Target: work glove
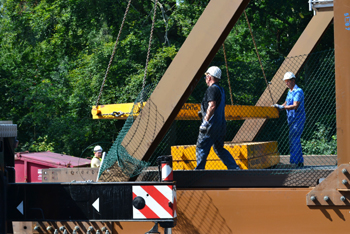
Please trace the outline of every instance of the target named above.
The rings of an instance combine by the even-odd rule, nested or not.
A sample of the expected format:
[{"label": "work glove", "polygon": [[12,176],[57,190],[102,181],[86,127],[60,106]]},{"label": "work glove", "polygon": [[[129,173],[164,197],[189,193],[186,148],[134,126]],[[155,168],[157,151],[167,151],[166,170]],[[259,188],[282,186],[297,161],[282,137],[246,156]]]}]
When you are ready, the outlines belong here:
[{"label": "work glove", "polygon": [[209,122],[204,120],[201,125],[199,129],[201,133],[205,134],[205,132],[206,134],[210,125]]},{"label": "work glove", "polygon": [[284,107],[283,105],[275,104],[272,106],[275,107],[281,110],[285,108]]}]

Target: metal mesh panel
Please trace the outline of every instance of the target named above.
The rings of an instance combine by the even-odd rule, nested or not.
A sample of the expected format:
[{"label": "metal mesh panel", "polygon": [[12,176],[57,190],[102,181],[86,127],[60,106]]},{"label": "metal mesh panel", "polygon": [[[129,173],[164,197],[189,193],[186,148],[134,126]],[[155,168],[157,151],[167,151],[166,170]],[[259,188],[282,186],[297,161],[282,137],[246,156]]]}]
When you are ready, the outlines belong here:
[{"label": "metal mesh panel", "polygon": [[[229,64],[229,74],[233,99],[231,104],[225,66],[221,64],[212,64],[221,67],[223,76],[220,82],[226,93],[226,105],[232,106],[226,110],[227,128],[225,139],[225,147],[233,157],[241,170],[232,170],[241,173],[251,173],[252,176],[269,175],[283,176],[284,186],[302,186],[315,185],[316,179],[322,177],[326,177],[336,165],[336,134],[334,50],[330,50],[306,55],[302,55],[290,58],[263,62],[266,75],[270,81],[269,88],[267,87],[258,62],[238,63]],[[107,156],[109,162],[101,167],[104,171],[116,161],[128,175],[137,175],[146,167],[156,165],[156,158],[161,155],[173,155],[173,170],[185,170],[192,171],[196,166],[196,145],[201,121],[198,116],[199,106],[194,104],[200,104],[207,87],[203,78],[198,84],[147,164],[134,159],[123,149],[120,143],[133,122],[134,116],[127,120],[124,127]],[[272,104],[284,102],[288,91],[284,81],[281,80],[286,71],[292,71],[297,75],[296,84],[304,90],[306,120],[301,138],[301,142],[304,158],[304,165],[290,164],[289,130],[287,122],[286,111],[282,110],[276,117],[276,109],[271,107]],[[227,170],[227,168],[217,156],[214,151],[210,151],[205,168],[215,174],[215,170]],[[202,174],[191,174],[187,181],[188,185],[204,178]],[[143,173],[140,180],[152,180],[158,178],[154,170],[151,174]],[[311,178],[314,178],[311,183],[305,182]],[[301,177],[300,173],[305,173]]]},{"label": "metal mesh panel", "polygon": [[141,161],[131,156],[127,151],[121,144],[125,136],[134,122],[138,114],[139,110],[138,106],[140,102],[147,99],[154,89],[153,85],[149,85],[140,93],[135,101],[132,109],[129,116],[125,122],[123,127],[119,133],[115,141],[103,160],[101,167],[99,171],[99,178],[102,174],[102,173],[113,166],[115,167],[118,166],[121,170],[122,175],[119,177],[128,178],[133,177],[140,174],[142,170],[148,167],[151,164],[148,162]]},{"label": "metal mesh panel", "polygon": [[[336,165],[336,135],[334,51],[331,50],[274,61],[265,61],[264,66],[266,70],[267,77],[273,77],[268,91],[258,63],[237,63],[229,65],[229,71],[232,87],[234,108],[231,113],[227,113],[233,120],[227,121],[227,131],[225,139],[225,146],[242,169],[274,169],[277,174],[301,172],[305,169],[311,170]],[[270,107],[274,103],[282,104],[285,100],[288,90],[282,78],[286,71],[292,71],[297,74],[296,84],[304,90],[306,119],[301,140],[301,144],[303,149],[304,167],[299,168],[297,164],[290,164],[289,130],[287,122],[286,111],[281,111],[278,118],[264,118],[254,117],[258,115],[269,115],[268,111],[255,109],[242,110],[239,105],[253,105]],[[156,153],[173,156],[175,170],[193,170],[196,166],[196,144],[198,136],[198,131],[201,121],[197,120],[176,120],[171,130],[163,140],[164,151]],[[206,170],[223,170],[227,169],[212,150],[207,158]],[[204,81],[200,81],[187,103],[200,103],[207,87]],[[228,83],[225,76],[221,79],[220,84],[226,91],[226,104],[231,105]],[[198,109],[191,110],[187,107],[189,116],[196,116]],[[225,66],[219,66],[225,75]],[[164,147],[168,141],[168,147]]]},{"label": "metal mesh panel", "polygon": [[[298,74],[297,84],[303,89],[305,98],[305,104],[306,120],[303,133],[301,137],[301,142],[305,161],[304,166],[336,165],[336,130],[335,87],[334,50],[315,53],[310,55],[302,70]],[[279,146],[279,151],[281,155],[281,165],[285,164],[289,164],[289,147],[288,136],[289,132],[286,120],[286,111],[280,112],[280,118],[267,121],[266,125],[256,138],[257,141],[262,141],[272,139],[277,141]],[[286,92],[282,99],[285,100]]]}]

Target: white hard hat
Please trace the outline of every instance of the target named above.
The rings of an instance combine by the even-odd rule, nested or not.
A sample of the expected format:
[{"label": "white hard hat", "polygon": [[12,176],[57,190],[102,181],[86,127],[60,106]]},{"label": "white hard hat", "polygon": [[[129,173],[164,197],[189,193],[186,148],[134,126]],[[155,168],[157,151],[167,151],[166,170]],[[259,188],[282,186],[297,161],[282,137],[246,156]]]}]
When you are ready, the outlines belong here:
[{"label": "white hard hat", "polygon": [[283,80],[296,79],[296,78],[293,72],[286,72],[284,76]]},{"label": "white hard hat", "polygon": [[94,147],[94,152],[102,152],[102,147],[98,145]]},{"label": "white hard hat", "polygon": [[222,73],[220,68],[216,66],[211,66],[213,67],[208,68],[207,72],[204,74],[208,74],[218,79],[221,79],[221,75]]}]

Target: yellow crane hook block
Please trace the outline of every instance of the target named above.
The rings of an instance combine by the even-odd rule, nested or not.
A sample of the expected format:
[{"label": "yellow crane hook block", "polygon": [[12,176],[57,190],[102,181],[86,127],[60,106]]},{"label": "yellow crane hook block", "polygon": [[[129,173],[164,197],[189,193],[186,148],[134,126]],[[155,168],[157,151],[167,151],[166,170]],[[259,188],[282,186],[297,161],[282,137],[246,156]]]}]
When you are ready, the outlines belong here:
[{"label": "yellow crane hook block", "polygon": [[[225,116],[226,120],[239,120],[251,118],[279,118],[279,111],[274,107],[253,106],[237,105],[225,105]],[[125,103],[123,104],[111,104],[105,105],[93,106],[91,111],[93,119],[127,119],[128,116],[132,114],[137,117],[141,109],[141,103],[133,104],[135,103]],[[200,104],[185,103],[182,107],[177,116],[175,120],[200,120],[198,113],[200,110]],[[142,102],[142,107],[145,106],[146,102]]]}]

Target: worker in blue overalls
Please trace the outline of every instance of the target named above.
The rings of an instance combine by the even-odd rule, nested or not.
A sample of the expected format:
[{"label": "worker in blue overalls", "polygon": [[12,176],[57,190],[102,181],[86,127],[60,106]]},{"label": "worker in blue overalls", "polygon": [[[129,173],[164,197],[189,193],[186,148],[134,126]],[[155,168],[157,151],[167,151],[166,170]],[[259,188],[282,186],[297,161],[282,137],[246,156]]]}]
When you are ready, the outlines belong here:
[{"label": "worker in blue overalls", "polygon": [[208,87],[205,93],[201,106],[201,110],[199,114],[202,119],[202,122],[200,126],[196,149],[196,155],[197,165],[195,169],[204,169],[211,147],[213,146],[214,151],[227,167],[229,169],[239,169],[231,154],[224,148],[224,137],[226,133],[225,106],[225,90],[217,84],[221,78],[221,69],[215,66],[211,66],[205,74],[205,80]]},{"label": "worker in blue overalls", "polygon": [[289,89],[286,100],[282,105],[275,104],[274,106],[281,110],[285,109],[287,112],[287,120],[289,127],[290,154],[290,164],[296,164],[298,168],[304,166],[304,161],[303,157],[301,144],[300,139],[303,131],[306,118],[305,114],[304,103],[304,95],[303,90],[296,85],[296,79],[295,75],[291,72],[286,72],[283,79],[286,85]]}]

